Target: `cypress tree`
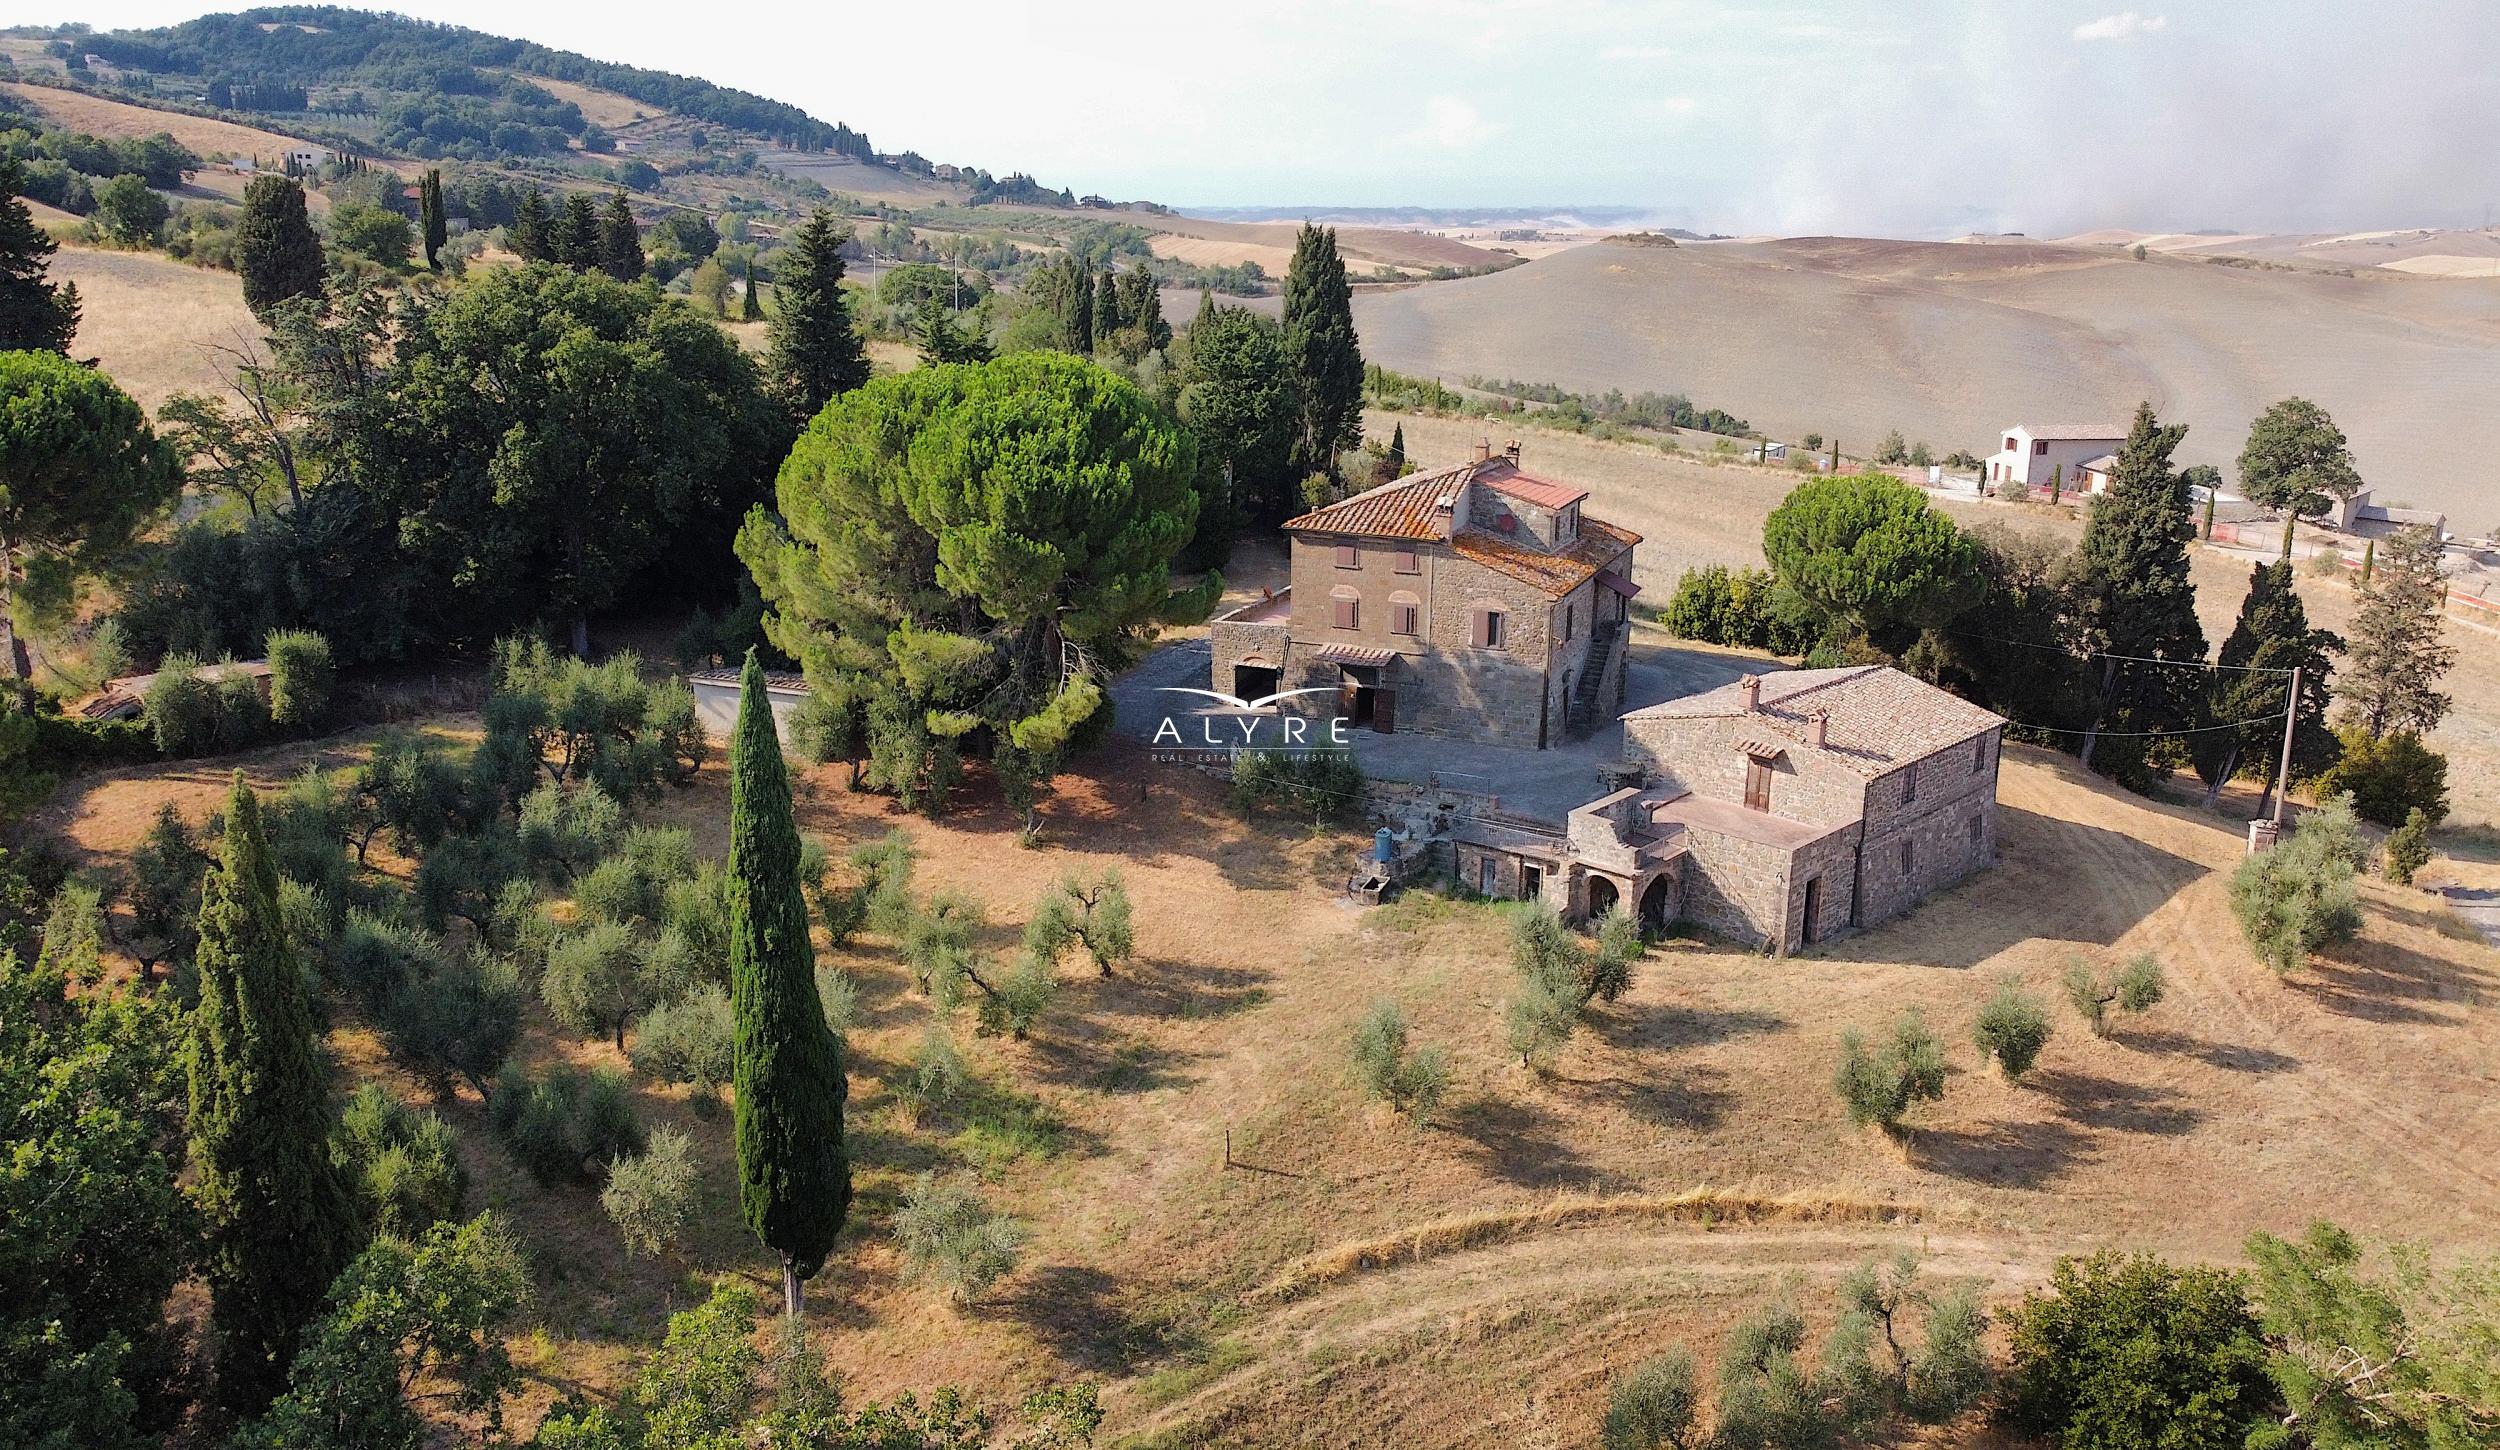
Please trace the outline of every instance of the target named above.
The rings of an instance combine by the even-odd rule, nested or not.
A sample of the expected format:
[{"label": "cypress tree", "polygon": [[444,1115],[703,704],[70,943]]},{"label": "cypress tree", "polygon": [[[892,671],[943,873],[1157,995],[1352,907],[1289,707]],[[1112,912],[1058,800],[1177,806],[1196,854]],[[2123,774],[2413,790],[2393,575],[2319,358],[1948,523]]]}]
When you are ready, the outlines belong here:
[{"label": "cypress tree", "polygon": [[1386,471],[1389,478],[1394,479],[1403,475],[1406,458],[1402,421],[1393,426],[1393,434],[1386,453]]},{"label": "cypress tree", "polygon": [[602,266],[602,229],[597,207],[586,193],[575,192],[565,198],[559,226],[560,248],[555,258],[578,271],[586,271]]},{"label": "cypress tree", "polygon": [[2102,726],[2120,718],[2129,734],[2184,727],[2192,712],[2194,673],[2160,661],[2202,663],[2207,645],[2195,613],[2187,547],[2194,534],[2185,478],[2171,466],[2171,456],[2186,432],[2185,425],[2163,426],[2146,403],[2140,404],[2105,492],[2094,496],[2076,556],[2076,599],[2092,648],[2111,657],[2102,661],[2099,709],[2080,755],[2088,767]]},{"label": "cypress tree", "polygon": [[1100,277],[1094,290],[1092,331],[1097,349],[1108,350],[1127,321],[1123,316],[1116,275],[1107,269]]},{"label": "cypress tree", "polygon": [[58,244],[37,224],[19,197],[23,187],[23,171],[15,159],[0,160],[0,351],[40,350],[66,353],[79,321],[79,300],[75,285],[56,285],[48,282],[48,266]]},{"label": "cypress tree", "polygon": [[429,167],[420,180],[419,191],[421,234],[426,264],[430,270],[439,270],[439,251],[449,237],[440,170]]},{"label": "cypress tree", "polygon": [[1363,364],[1351,313],[1350,290],[1333,229],[1320,229],[1306,222],[1299,234],[1284,289],[1283,316],[1289,365],[1295,377],[1299,416],[1290,458],[1291,470],[1298,477],[1321,471],[1336,478],[1338,451],[1360,443]]},{"label": "cypress tree", "polygon": [[317,297],[323,286],[325,262],[321,244],[308,219],[301,184],[284,176],[265,175],[255,176],[246,188],[242,215],[237,225],[236,254],[246,302],[256,315],[265,317],[279,304],[300,297]]},{"label": "cypress tree", "polygon": [[864,384],[870,367],[840,288],[845,269],[839,248],[848,239],[830,212],[821,208],[791,234],[787,245],[776,256],[776,306],[769,333],[766,372],[785,404],[802,424],[814,417],[832,397]]},{"label": "cypress tree", "polygon": [[752,263],[745,269],[743,295],[740,319],[749,323],[763,319]]},{"label": "cypress tree", "polygon": [[1090,356],[1095,349],[1094,323],[1095,299],[1094,274],[1089,262],[1079,259],[1074,263],[1069,292],[1066,297],[1065,332],[1068,350],[1079,356]]},{"label": "cypress tree", "polygon": [[2210,809],[2226,782],[2244,765],[2274,765],[2289,677],[2281,671],[2299,668],[2301,691],[2294,719],[2293,767],[2296,774],[2312,775],[2331,764],[2339,746],[2326,723],[2332,653],[2341,653],[2345,642],[2331,631],[2311,628],[2288,561],[2256,565],[2235,626],[2221,647],[2207,709],[2216,725],[2247,721],[2239,730],[2209,729],[2198,734],[2195,764],[2208,785],[2206,804]]},{"label": "cypress tree", "polygon": [[213,1308],[219,1402],[236,1414],[257,1414],[282,1390],[303,1329],[316,1318],[331,1281],[359,1249],[361,1235],[348,1185],[328,1153],[333,1119],[302,966],[278,912],[278,876],[263,829],[257,798],[235,773],[220,852],[203,885],[195,959],[200,999],[191,1021],[188,1059],[190,1146]]},{"label": "cypress tree", "polygon": [[632,282],[644,275],[645,259],[639,241],[639,233],[624,192],[620,189],[612,194],[599,224],[599,251],[598,264],[608,275],[621,282]]},{"label": "cypress tree", "polygon": [[549,218],[542,193],[535,186],[524,186],[516,200],[514,219],[506,229],[506,241],[511,250],[524,261],[552,260],[550,249]]},{"label": "cypress tree", "polygon": [[846,1082],[841,1046],[825,1024],[814,976],[808,914],[799,879],[799,847],[786,771],[760,665],[751,649],[744,665],[740,709],[731,744],[730,899],[730,967],[735,1025],[735,1134],[742,1207],[749,1225],[782,1259],[786,1313],[795,1320],[804,1312],[804,1281],[816,1275],[844,1225],[853,1192],[842,1136]]},{"label": "cypress tree", "polygon": [[2377,737],[2404,731],[2428,733],[2446,716],[2454,701],[2434,687],[2456,661],[2456,650],[2444,638],[2446,584],[2440,568],[2442,544],[2429,524],[2408,525],[2387,538],[2388,549],[2370,555],[2372,579],[2354,619],[2353,659],[2344,690],[2343,720]]}]

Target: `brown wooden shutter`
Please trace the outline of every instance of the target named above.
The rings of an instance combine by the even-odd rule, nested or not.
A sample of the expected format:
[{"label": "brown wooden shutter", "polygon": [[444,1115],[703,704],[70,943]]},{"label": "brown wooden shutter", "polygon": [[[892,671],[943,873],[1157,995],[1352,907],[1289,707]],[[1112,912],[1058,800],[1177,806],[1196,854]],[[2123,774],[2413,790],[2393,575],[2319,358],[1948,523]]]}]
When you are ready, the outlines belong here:
[{"label": "brown wooden shutter", "polygon": [[1358,600],[1354,598],[1335,598],[1333,602],[1335,627],[1349,629],[1357,627],[1358,617]]},{"label": "brown wooden shutter", "polygon": [[1396,550],[1394,565],[1396,572],[1409,574],[1421,572],[1417,552],[1409,546]]},{"label": "brown wooden shutter", "polygon": [[1359,555],[1357,546],[1349,544],[1335,545],[1335,565],[1343,569],[1357,567],[1359,563]]},{"label": "brown wooden shutter", "polygon": [[1483,609],[1470,610],[1470,645],[1477,648],[1487,647],[1489,640],[1489,622],[1490,612]]}]

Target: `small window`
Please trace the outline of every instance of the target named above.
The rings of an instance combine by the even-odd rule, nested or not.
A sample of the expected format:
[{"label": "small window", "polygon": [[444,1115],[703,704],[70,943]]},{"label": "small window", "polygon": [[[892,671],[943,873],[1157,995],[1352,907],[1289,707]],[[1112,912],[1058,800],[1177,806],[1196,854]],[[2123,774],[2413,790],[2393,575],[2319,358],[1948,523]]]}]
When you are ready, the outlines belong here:
[{"label": "small window", "polygon": [[1349,593],[1332,598],[1333,626],[1342,629],[1353,629],[1359,627],[1359,598]]},{"label": "small window", "polygon": [[1417,551],[1411,547],[1399,547],[1394,554],[1394,571],[1403,574],[1420,574],[1420,563]]},{"label": "small window", "polygon": [[1562,624],[1562,639],[1567,642],[1574,638],[1575,626],[1576,606],[1567,603]]},{"label": "small window", "polygon": [[1917,765],[1913,763],[1904,771],[1903,804],[1913,803],[1917,800],[1918,777]]},{"label": "small window", "polygon": [[1969,817],[1967,824],[1967,836],[1970,843],[1975,845],[1981,843],[1983,832],[1983,820],[1981,815],[1975,813]]},{"label": "small window", "polygon": [[1420,634],[1419,605],[1394,601],[1391,605],[1391,632],[1399,635],[1412,636]]},{"label": "small window", "polygon": [[2033,451],[2035,456],[2045,456],[2049,446],[2047,440],[2039,440],[2034,443]]},{"label": "small window", "polygon": [[1504,641],[1504,613],[1488,609],[1476,609],[1470,613],[1470,638],[1472,646],[1478,648],[1502,648]]},{"label": "small window", "polygon": [[1503,648],[1505,644],[1505,633],[1506,615],[1498,611],[1489,611],[1486,616],[1485,644],[1490,648]]},{"label": "small window", "polygon": [[2007,436],[2004,442],[2004,451],[2009,452],[2018,451],[2018,440],[2012,436]]},{"label": "small window", "polygon": [[1335,567],[1349,569],[1359,567],[1360,560],[1358,546],[1351,544],[1339,544],[1334,547],[1334,559]]},{"label": "small window", "polygon": [[1972,769],[1974,776],[1984,773],[1987,761],[1989,737],[1983,734],[1975,740]]},{"label": "small window", "polygon": [[1900,844],[1900,872],[1905,877],[1911,876],[1915,865],[1915,841],[1905,838]]},{"label": "small window", "polygon": [[1756,758],[1748,758],[1744,805],[1749,809],[1767,813],[1770,805],[1771,769],[1769,762]]}]

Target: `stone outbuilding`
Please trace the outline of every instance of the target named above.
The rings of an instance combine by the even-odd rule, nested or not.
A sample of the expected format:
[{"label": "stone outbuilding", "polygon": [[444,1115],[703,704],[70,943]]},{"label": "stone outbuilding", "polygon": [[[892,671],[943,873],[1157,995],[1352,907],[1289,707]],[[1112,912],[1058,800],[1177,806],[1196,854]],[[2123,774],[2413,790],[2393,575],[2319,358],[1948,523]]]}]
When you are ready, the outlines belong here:
[{"label": "stone outbuilding", "polygon": [[1622,709],[1631,560],[1639,535],[1581,513],[1588,490],[1524,471],[1516,442],[1498,454],[1483,442],[1470,462],[1397,480],[1290,520],[1290,582],[1286,590],[1219,617],[1210,624],[1214,689],[1250,702],[1305,689],[1355,730],[1410,731],[1540,749],[1592,729]]}]

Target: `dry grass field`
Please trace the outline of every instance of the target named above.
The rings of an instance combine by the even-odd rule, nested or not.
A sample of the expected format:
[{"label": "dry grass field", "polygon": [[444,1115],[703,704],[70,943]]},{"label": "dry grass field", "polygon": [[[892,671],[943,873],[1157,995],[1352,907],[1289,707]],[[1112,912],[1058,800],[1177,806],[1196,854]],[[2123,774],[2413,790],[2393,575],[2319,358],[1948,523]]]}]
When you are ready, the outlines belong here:
[{"label": "dry grass field", "polygon": [[76,283],[82,298],[82,319],[72,350],[80,359],[95,358],[114,381],[152,412],[176,391],[214,391],[219,383],[201,347],[209,343],[232,344],[238,336],[257,339],[261,332],[243,301],[239,279],[234,274],[191,266],[160,255],[64,247],[52,258],[51,275],[55,281]]},{"label": "dry grass field", "polygon": [[2325,405],[2345,429],[2381,500],[2444,508],[2468,532],[2500,527],[2500,511],[2472,462],[2500,450],[2500,415],[2485,405],[2500,383],[2500,281],[2249,270],[2157,254],[2141,263],[2118,251],[2011,242],[1986,246],[1813,238],[1651,249],[1602,244],[1570,250],[1493,276],[1361,295],[1355,307],[1367,357],[1422,376],[1502,375],[1578,388],[1683,392],[1788,440],[1814,430],[1867,450],[1890,428],[1936,447],[1984,452],[2009,422],[2123,419],[2141,398],[2191,428],[2180,459],[2231,466],[2251,420],[2265,405],[2295,392]]},{"label": "dry grass field", "polygon": [[276,132],[217,119],[159,110],[54,87],[0,83],[9,101],[69,129],[110,138],[140,137],[164,131],[206,159],[232,154],[273,159],[284,150],[308,143]]},{"label": "dry grass field", "polygon": [[1246,242],[1228,239],[1156,235],[1150,244],[1155,255],[1199,266],[1220,267],[1255,262],[1271,277],[1282,279],[1289,269],[1293,252],[1291,245]]},{"label": "dry grass field", "polygon": [[[2407,894],[2371,884],[2362,940],[2285,981],[2249,958],[2220,900],[2238,842],[2227,824],[2122,795],[2056,757],[2013,749],[2005,761],[2002,865],[1902,921],[1788,961],[1674,941],[1652,953],[1624,1001],[1598,1010],[1547,1076],[1522,1071],[1501,1047],[1501,1009],[1514,984],[1500,913],[1423,895],[1368,914],[1339,902],[1331,882],[1353,839],[1234,820],[1211,782],[1121,753],[1086,761],[1047,809],[1046,849],[1019,849],[1009,811],[984,791],[935,824],[842,789],[838,767],[802,778],[801,825],[843,846],[900,826],[921,846],[919,881],[985,901],[1002,950],[1044,884],[1064,871],[1118,865],[1139,908],[1139,959],[1112,978],[1064,967],[1062,1000],[1029,1042],[961,1037],[986,1105],[915,1119],[890,1090],[931,1015],[884,941],[833,954],[859,985],[849,1134],[861,1193],[845,1243],[810,1297],[817,1339],[859,1398],[954,1380],[996,1404],[1051,1378],[1102,1380],[1113,1442],[1127,1445],[1584,1446],[1614,1369],[1681,1340],[1705,1352],[1730,1318],[1785,1281],[1820,1309],[1838,1275],[1868,1255],[1913,1248],[1935,1276],[1980,1278],[1999,1302],[2039,1280],[2056,1256],[2110,1243],[2228,1259],[2248,1229],[2296,1230],[2312,1214],[2449,1250],[2480,1241],[2500,1192],[2500,970]],[[693,1132],[706,1170],[698,1225],[670,1261],[625,1259],[588,1190],[541,1190],[511,1166],[466,1090],[439,1106],[459,1136],[476,1203],[504,1206],[531,1246],[542,1296],[515,1349],[531,1380],[519,1428],[563,1392],[613,1393],[626,1360],[723,1271],[767,1285],[769,1263],[737,1221],[726,1114],[644,1085],[643,1115]],[[1979,1066],[1967,1040],[1971,1015],[2005,972],[2046,990],[2069,960],[2145,950],[2168,964],[2168,1000],[2100,1040],[2065,1014],[2034,1078],[2015,1088]],[[1034,1233],[1020,1270],[967,1311],[901,1279],[886,1220],[912,1174],[970,1164]],[[354,759],[363,742],[350,736],[223,760],[118,772],[72,782],[34,821],[105,865],[126,854],[160,800],[202,816],[236,763],[263,785]],[[1827,1085],[1839,1035],[1914,1003],[1947,1039],[1957,1071],[1901,1142],[1847,1128]],[[1346,1074],[1352,1025],[1379,999],[1395,999],[1455,1069],[1442,1118],[1418,1131],[1364,1101]],[[725,848],[726,779],[717,762],[649,815],[690,826],[707,854]],[[423,1097],[351,1019],[331,1033],[341,1074]],[[614,1065],[613,1048],[560,1036],[533,1007],[523,1058]],[[474,720],[447,716],[429,727],[462,738]]]},{"label": "dry grass field", "polygon": [[559,100],[572,102],[579,107],[585,118],[595,125],[612,129],[625,126],[660,113],[660,108],[649,106],[623,95],[578,83],[525,72],[504,72],[514,78],[545,91]]},{"label": "dry grass field", "polygon": [[[1784,466],[1710,460],[1695,453],[1669,454],[1647,444],[1602,441],[1559,431],[1508,426],[1498,419],[1436,418],[1374,411],[1365,418],[1368,436],[1385,439],[1393,427],[1403,427],[1410,456],[1426,468],[1460,461],[1479,438],[1520,437],[1530,466],[1591,488],[1590,512],[1643,533],[1634,572],[1648,602],[1663,602],[1686,569],[1705,564],[1761,565],[1761,523],[1803,476]],[[2460,658],[2442,686],[2455,698],[2456,708],[2430,739],[2451,757],[2450,786],[2454,825],[2500,828],[2500,634],[2452,622],[2448,635]],[[2194,556],[2200,618],[2213,645],[2227,636],[2245,593],[2253,556],[2206,548]],[[1990,521],[2071,540],[2080,536],[2080,519],[2063,511],[1949,499],[1943,507],[1966,525]],[[2299,582],[2314,625],[2349,632],[2357,597],[2346,580],[2304,572]],[[1687,448],[1706,447],[1687,434]]]}]

